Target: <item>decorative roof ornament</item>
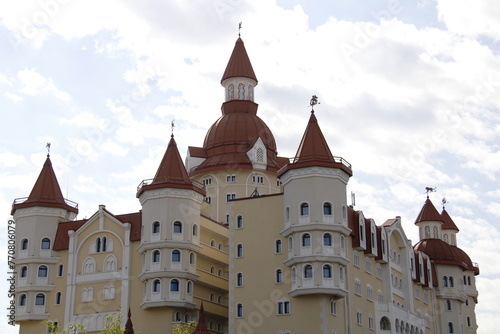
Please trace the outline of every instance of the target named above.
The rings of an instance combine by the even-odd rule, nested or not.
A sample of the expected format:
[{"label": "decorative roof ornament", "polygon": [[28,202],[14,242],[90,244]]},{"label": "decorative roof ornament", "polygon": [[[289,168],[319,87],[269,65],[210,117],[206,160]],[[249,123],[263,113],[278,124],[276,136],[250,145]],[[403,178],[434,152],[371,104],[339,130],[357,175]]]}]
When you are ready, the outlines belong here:
[{"label": "decorative roof ornament", "polygon": [[51,143],[47,143],[46,145],[47,151],[47,157],[50,157],[50,151]]},{"label": "decorative roof ornament", "polygon": [[442,202],[443,206],[443,210],[445,210],[445,204],[448,203],[448,202],[445,197],[443,197]]},{"label": "decorative roof ornament", "polygon": [[429,197],[429,193],[434,192],[436,192],[436,187],[432,188],[433,187],[426,187],[425,190],[426,188],[427,200]]},{"label": "decorative roof ornament", "polygon": [[238,37],[240,37],[240,33],[242,26],[242,22],[239,22],[238,31]]},{"label": "decorative roof ornament", "polygon": [[313,95],[310,101],[311,113],[314,113],[314,106],[318,104],[320,104],[320,102],[318,102],[318,97],[315,95]]},{"label": "decorative roof ornament", "polygon": [[173,139],[174,135],[173,133],[175,126],[175,120],[172,120],[171,123],[171,136]]}]

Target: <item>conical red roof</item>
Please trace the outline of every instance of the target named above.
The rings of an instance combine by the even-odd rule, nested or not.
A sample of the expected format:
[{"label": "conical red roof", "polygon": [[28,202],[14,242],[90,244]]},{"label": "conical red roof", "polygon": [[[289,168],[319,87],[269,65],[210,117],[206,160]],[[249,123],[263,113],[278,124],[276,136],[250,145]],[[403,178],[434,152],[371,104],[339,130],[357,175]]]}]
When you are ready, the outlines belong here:
[{"label": "conical red roof", "polygon": [[70,206],[63,196],[54,171],[52,165],[49,154],[47,158],[31,192],[27,199],[25,201],[15,200],[12,210],[12,215],[17,208],[38,206],[45,207],[52,207],[63,208],[78,214],[77,203],[72,203]]},{"label": "conical red roof", "polygon": [[236,77],[244,77],[252,79],[257,81],[257,79],[247,53],[243,42],[241,38],[238,38],[236,42],[232,53],[221,80],[221,84],[225,80],[229,78]]},{"label": "conical red roof", "polygon": [[459,230],[455,223],[454,223],[452,219],[444,208],[443,209],[441,215],[443,219],[444,223],[442,226],[442,230],[454,230],[458,232]]},{"label": "conical red roof", "polygon": [[202,301],[199,312],[199,317],[198,322],[192,334],[210,334],[210,333],[207,328],[206,323],[204,312],[203,302]]},{"label": "conical red roof", "polygon": [[444,222],[442,217],[438,212],[434,205],[432,203],[429,198],[427,198],[419,214],[416,219],[415,224],[426,221],[439,221]]},{"label": "conical red roof", "polygon": [[[352,172],[350,164],[343,160],[342,158],[333,156],[330,150],[327,142],[320,128],[316,117],[313,110],[312,112],[309,121],[294,159],[292,163],[287,166],[286,170],[296,168],[312,166],[318,166],[338,168],[342,169],[352,177]],[[285,173],[283,169],[280,174]]]},{"label": "conical red roof", "polygon": [[135,334],[134,332],[133,325],[131,319],[131,312],[129,307],[128,314],[128,318],[125,327],[124,334]]},{"label": "conical red roof", "polygon": [[190,178],[183,163],[174,138],[172,135],[164,155],[155,176],[151,182],[145,181],[139,186],[137,197],[144,191],[149,189],[168,188],[177,188],[192,189],[204,195],[205,191],[199,186],[194,184]]}]

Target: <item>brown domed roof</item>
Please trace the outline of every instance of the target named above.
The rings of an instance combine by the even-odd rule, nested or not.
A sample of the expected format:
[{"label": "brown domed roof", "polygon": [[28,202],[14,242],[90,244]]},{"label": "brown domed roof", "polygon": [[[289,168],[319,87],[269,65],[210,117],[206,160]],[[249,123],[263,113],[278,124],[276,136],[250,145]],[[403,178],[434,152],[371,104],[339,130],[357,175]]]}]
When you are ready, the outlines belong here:
[{"label": "brown domed roof", "polygon": [[427,254],[434,263],[439,264],[444,264],[457,265],[462,267],[467,270],[474,270],[474,266],[468,255],[462,250],[456,246],[452,246],[445,242],[440,239],[425,239],[422,240],[414,246],[415,251],[420,252]]},{"label": "brown domed roof", "polygon": [[274,136],[266,124],[256,115],[258,105],[253,102],[246,100],[233,100],[224,103],[222,107],[222,116],[210,127],[205,138],[203,146],[207,159],[197,167],[195,173],[203,168],[232,164],[236,164],[244,168],[242,165],[248,165],[249,169],[253,165],[247,155],[247,151],[252,148],[256,141],[260,138],[267,149],[267,163],[269,169],[276,169],[279,167],[277,161],[277,151]]}]

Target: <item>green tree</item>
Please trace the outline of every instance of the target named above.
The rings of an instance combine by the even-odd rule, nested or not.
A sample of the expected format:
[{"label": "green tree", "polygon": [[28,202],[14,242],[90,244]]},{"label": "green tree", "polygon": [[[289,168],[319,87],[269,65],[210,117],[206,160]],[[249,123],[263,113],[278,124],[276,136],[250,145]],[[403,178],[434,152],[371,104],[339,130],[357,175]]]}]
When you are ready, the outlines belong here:
[{"label": "green tree", "polygon": [[46,322],[48,329],[48,333],[51,334],[86,334],[87,332],[84,325],[80,323],[70,323],[67,328],[63,329],[56,323],[48,321],[49,322]]},{"label": "green tree", "polygon": [[173,333],[176,334],[191,334],[192,330],[192,329],[196,327],[196,322],[190,321],[190,322],[183,324],[178,324],[174,326],[174,330]]},{"label": "green tree", "polygon": [[104,324],[104,330],[99,333],[101,334],[123,334],[124,330],[124,327],[122,327],[122,317],[120,309],[116,312],[111,314],[109,314],[105,317]]}]

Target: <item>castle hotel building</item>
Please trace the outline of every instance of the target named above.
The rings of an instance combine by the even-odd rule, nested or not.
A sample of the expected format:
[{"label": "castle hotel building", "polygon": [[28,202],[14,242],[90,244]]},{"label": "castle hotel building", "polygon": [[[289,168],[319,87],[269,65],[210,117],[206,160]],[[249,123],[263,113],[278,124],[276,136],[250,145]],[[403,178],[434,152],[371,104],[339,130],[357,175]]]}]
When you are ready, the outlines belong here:
[{"label": "castle hotel building", "polygon": [[176,324],[200,320],[195,333],[266,334],[335,334],[396,333],[415,334],[476,333],[477,327],[475,312],[478,296],[475,281],[480,269],[457,244],[458,228],[446,210],[439,212],[428,197],[415,221],[420,240],[412,245],[402,227],[400,217],[391,218],[380,224],[347,204],[346,187],[353,172],[348,161],[331,153],[313,109],[304,124],[305,130],[294,158],[279,157],[272,131],[257,115],[255,88],[258,82],[242,40],[238,37],[221,81],[226,93],[221,115],[209,129],[201,147],[190,147],[183,163],[173,134],[153,178],[140,182],[135,194],[141,205],[140,212],[112,213],[102,204],[89,219],[77,219],[78,205],[62,196],[49,154],[28,197],[14,200],[11,212],[16,223],[16,320],[22,334],[47,333],[47,320],[65,328],[71,323],[82,323],[90,334],[103,330],[105,316],[121,310],[125,324],[128,309],[136,333],[150,334],[171,333]]}]

